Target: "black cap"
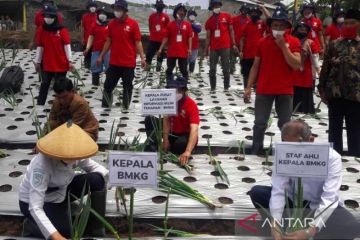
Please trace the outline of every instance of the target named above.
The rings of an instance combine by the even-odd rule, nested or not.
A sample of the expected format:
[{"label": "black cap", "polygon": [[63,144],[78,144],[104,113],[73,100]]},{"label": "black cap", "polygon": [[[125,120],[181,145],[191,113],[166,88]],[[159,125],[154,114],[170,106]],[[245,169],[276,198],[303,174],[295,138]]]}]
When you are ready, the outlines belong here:
[{"label": "black cap", "polygon": [[356,9],[349,9],[346,13],[345,15],[345,19],[355,19],[359,21],[360,21],[360,11]]},{"label": "black cap", "polygon": [[245,3],[243,4],[242,5],[239,9],[240,12],[245,11],[247,14],[249,9],[249,8],[247,4]]},{"label": "black cap", "polygon": [[220,0],[211,0],[208,8],[209,11],[213,10],[214,5],[219,4],[220,4],[221,7],[222,5],[222,1]]},{"label": "black cap", "polygon": [[190,9],[187,14],[187,16],[194,15],[196,18],[198,16],[195,10],[194,9]]},{"label": "black cap", "polygon": [[187,82],[186,78],[185,78],[182,76],[176,76],[174,80],[174,76],[172,76],[167,82],[166,88],[173,88],[177,89],[182,88],[187,88]]},{"label": "black cap", "polygon": [[314,13],[315,11],[315,6],[313,4],[309,3],[310,4],[304,4],[301,8],[300,12],[301,12],[302,15],[304,11],[306,9],[311,9]]},{"label": "black cap", "polygon": [[177,16],[177,13],[182,7],[185,11],[185,16],[187,12],[187,9],[185,5],[181,3],[180,3],[176,5],[173,12],[173,16],[176,20]]},{"label": "black cap", "polygon": [[310,32],[311,30],[310,26],[305,23],[305,22],[302,21],[298,23],[294,29],[294,32],[297,32],[298,28],[303,28],[303,27],[307,29],[307,32]]},{"label": "black cap", "polygon": [[165,7],[166,6],[163,1],[164,0],[156,0],[155,7],[162,7],[160,6]]},{"label": "black cap", "polygon": [[95,0],[89,0],[86,5],[86,8],[89,9],[91,7],[97,7],[98,6]]},{"label": "black cap", "polygon": [[43,8],[43,16],[45,16],[56,17],[57,15],[57,11],[55,7],[53,5],[49,4],[45,4]]},{"label": "black cap", "polygon": [[128,11],[128,3],[124,0],[116,0],[114,4],[111,5],[112,8],[116,8],[115,7],[126,9],[124,10]]},{"label": "black cap", "polygon": [[249,8],[248,12],[249,16],[251,13],[257,13],[260,17],[262,14],[262,12],[258,6],[253,6]]},{"label": "black cap", "polygon": [[282,7],[277,7],[274,12],[271,18],[268,19],[267,22],[268,25],[271,25],[272,21],[276,20],[281,21],[283,21],[287,23],[289,28],[290,26],[291,28],[291,23],[290,23],[288,14],[287,10]]},{"label": "black cap", "polygon": [[101,7],[96,10],[96,14],[98,15],[102,13],[106,14],[105,7],[103,7],[105,6]]}]

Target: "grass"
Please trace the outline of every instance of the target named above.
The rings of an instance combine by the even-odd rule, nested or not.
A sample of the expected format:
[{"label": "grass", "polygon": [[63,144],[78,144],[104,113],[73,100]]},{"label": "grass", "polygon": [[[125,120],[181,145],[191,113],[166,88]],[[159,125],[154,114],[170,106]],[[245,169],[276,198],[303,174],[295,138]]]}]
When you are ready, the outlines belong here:
[{"label": "grass", "polygon": [[210,159],[210,163],[214,166],[215,171],[217,171],[218,172],[220,177],[222,181],[225,181],[229,186],[230,184],[230,182],[227,175],[221,166],[219,161],[213,156],[211,148],[210,140],[208,138],[207,140],[208,150],[208,154]]},{"label": "grass", "polygon": [[201,203],[202,203],[207,206],[211,209],[213,209],[217,207],[223,207],[220,205],[216,204],[213,202],[207,197],[191,187],[182,181],[176,178],[168,173],[161,171],[159,174],[158,178],[159,182],[159,186],[158,190],[163,192],[175,194],[188,198],[192,199]]},{"label": "grass", "polygon": [[0,99],[2,99],[6,102],[13,108],[14,108],[18,105],[17,100],[15,96],[15,93],[11,90],[13,89],[8,89],[4,90],[4,91],[0,93]]}]

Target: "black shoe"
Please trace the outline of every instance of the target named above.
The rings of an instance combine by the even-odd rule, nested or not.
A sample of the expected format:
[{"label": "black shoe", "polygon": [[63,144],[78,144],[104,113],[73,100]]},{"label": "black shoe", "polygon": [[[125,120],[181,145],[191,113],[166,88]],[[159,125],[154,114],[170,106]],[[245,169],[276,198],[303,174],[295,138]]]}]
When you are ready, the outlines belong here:
[{"label": "black shoe", "polygon": [[98,73],[93,73],[92,76],[92,85],[97,86],[101,85],[100,84],[100,74]]}]

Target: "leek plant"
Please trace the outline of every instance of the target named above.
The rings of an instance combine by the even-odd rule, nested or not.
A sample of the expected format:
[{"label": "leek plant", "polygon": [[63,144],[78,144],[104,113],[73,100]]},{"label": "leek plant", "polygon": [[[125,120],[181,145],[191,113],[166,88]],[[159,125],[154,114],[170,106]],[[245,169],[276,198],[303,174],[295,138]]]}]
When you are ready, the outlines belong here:
[{"label": "leek plant", "polygon": [[8,156],[8,154],[6,154],[5,150],[1,150],[0,148],[0,158],[4,158]]},{"label": "leek plant", "polygon": [[222,181],[225,181],[229,186],[230,184],[230,182],[227,175],[221,166],[218,160],[213,156],[211,148],[210,141],[211,140],[207,139],[208,150],[208,154],[210,159],[210,163],[214,166],[214,169],[218,172],[220,177]]},{"label": "leek plant", "polygon": [[12,108],[14,108],[18,105],[17,100],[15,96],[15,94],[11,89],[8,89],[4,90],[4,91],[0,93],[0,99],[2,99],[10,105],[11,105]]},{"label": "leek plant", "polygon": [[158,178],[159,182],[159,186],[158,190],[166,193],[170,192],[170,193],[179,195],[188,198],[192,199],[201,203],[207,206],[212,209],[223,206],[216,204],[213,202],[206,196],[202,194],[185,183],[166,172],[162,171],[159,174]]},{"label": "leek plant", "polygon": [[33,124],[35,127],[36,132],[37,136],[37,139],[39,139],[43,137],[48,133],[51,131],[49,121],[47,115],[47,120],[46,122],[42,124],[39,120],[37,113],[35,113],[35,115],[33,119],[32,120]]},{"label": "leek plant", "polygon": [[[174,154],[170,152],[166,153],[162,152],[163,160],[165,160],[175,164],[180,165],[179,158],[179,157]],[[184,165],[183,167],[188,173],[189,174],[191,175],[193,170],[194,170],[194,166],[189,164]]]},{"label": "leek plant", "polygon": [[[85,232],[90,214],[93,214],[103,225],[106,228],[112,233],[116,240],[120,240],[120,237],[115,229],[105,218],[100,215],[94,210],[91,207],[91,200],[90,196],[92,192],[88,191],[86,201],[85,198],[85,194],[86,182],[83,187],[80,199],[72,194],[68,194],[68,214],[71,232],[71,240],[81,240]],[[70,202],[71,197],[72,197],[79,201],[79,205],[78,210],[74,215],[75,215],[73,220],[73,214],[71,208],[71,200]]]}]

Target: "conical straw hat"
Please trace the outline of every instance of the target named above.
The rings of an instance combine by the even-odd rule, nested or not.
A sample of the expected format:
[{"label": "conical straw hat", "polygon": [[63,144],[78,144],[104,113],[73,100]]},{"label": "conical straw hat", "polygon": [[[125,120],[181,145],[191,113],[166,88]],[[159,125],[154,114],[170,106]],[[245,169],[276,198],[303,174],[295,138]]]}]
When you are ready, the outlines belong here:
[{"label": "conical straw hat", "polygon": [[92,156],[96,154],[98,150],[98,146],[90,136],[82,129],[77,125],[73,123],[65,123],[60,126],[42,138],[37,141],[37,148],[40,152],[49,157],[54,159],[61,160],[78,160],[87,158]]}]

